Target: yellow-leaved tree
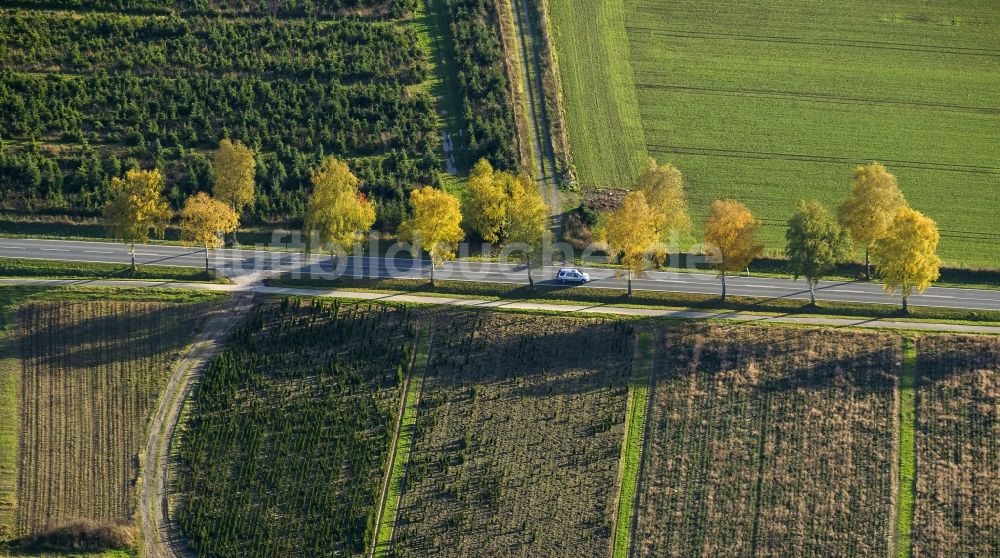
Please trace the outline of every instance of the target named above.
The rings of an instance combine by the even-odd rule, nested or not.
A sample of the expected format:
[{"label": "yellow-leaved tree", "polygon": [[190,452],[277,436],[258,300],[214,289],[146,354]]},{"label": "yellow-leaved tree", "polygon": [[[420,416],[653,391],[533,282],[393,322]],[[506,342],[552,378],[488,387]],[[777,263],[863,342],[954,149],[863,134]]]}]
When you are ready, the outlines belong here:
[{"label": "yellow-leaved tree", "polygon": [[235,231],[239,222],[238,214],[227,204],[210,196],[203,191],[187,198],[184,206],[180,213],[180,224],[183,239],[205,247],[205,270],[209,271],[209,248],[218,248],[224,244],[222,236],[226,233]]},{"label": "yellow-leaved tree", "polygon": [[[213,161],[213,167],[215,178],[213,189],[213,194],[215,198],[229,205],[239,216],[247,205],[253,202],[255,193],[255,184],[256,162],[253,151],[238,140],[234,141],[224,138],[220,142]],[[232,238],[236,242],[235,230]]]},{"label": "yellow-leaved tree", "polygon": [[656,216],[656,226],[661,238],[672,231],[686,231],[690,229],[691,223],[687,209],[687,204],[683,186],[683,178],[681,172],[670,163],[659,165],[653,158],[649,158],[645,170],[639,178],[634,189],[644,193],[648,204]]},{"label": "yellow-leaved tree", "polygon": [[838,209],[838,219],[842,227],[847,230],[854,243],[864,247],[866,278],[871,280],[871,250],[875,242],[885,235],[898,209],[906,205],[905,199],[897,183],[895,176],[888,172],[884,166],[877,162],[873,162],[867,165],[859,166],[855,169],[850,196]]},{"label": "yellow-leaved tree", "polygon": [[760,223],[744,205],[730,198],[713,201],[707,221],[704,240],[707,252],[715,256],[716,260],[714,264],[722,281],[722,300],[725,301],[727,296],[726,283],[726,274],[746,269],[751,261],[762,254],[763,246],[756,239],[755,235]]},{"label": "yellow-leaved tree", "polygon": [[649,205],[643,192],[639,191],[631,191],[626,196],[621,207],[605,216],[605,227],[604,232],[608,246],[608,254],[614,258],[621,258],[621,272],[627,276],[628,296],[632,296],[632,283],[633,275],[641,274],[649,264],[648,254],[658,240],[657,215]]},{"label": "yellow-leaved tree", "polygon": [[374,204],[359,191],[360,181],[350,170],[346,163],[331,155],[322,160],[319,166],[311,172],[310,180],[314,188],[308,201],[304,222],[307,253],[311,253],[320,246],[327,246],[331,255],[331,262],[336,268],[336,257],[338,250],[347,253],[364,240],[375,221],[376,215]]},{"label": "yellow-leaved tree", "polygon": [[908,298],[912,292],[922,293],[931,283],[939,278],[940,260],[936,253],[939,238],[939,234],[936,222],[913,209],[904,206],[897,209],[885,235],[876,240],[872,248],[872,257],[877,271],[883,280],[885,290],[891,294],[897,290],[901,291],[903,312],[908,313]]},{"label": "yellow-leaved tree", "polygon": [[171,217],[171,213],[167,200],[163,195],[164,179],[159,170],[142,170],[134,169],[126,172],[125,178],[113,177],[109,189],[109,200],[104,208],[104,218],[110,237],[121,241],[130,247],[132,271],[136,270],[135,251],[135,244],[148,242],[152,232],[161,238]]},{"label": "yellow-leaved tree", "polygon": [[492,243],[511,240],[511,235],[509,230],[513,200],[522,192],[535,187],[530,178],[524,174],[516,175],[510,172],[494,170],[487,160],[481,159],[473,168],[470,174],[464,214],[470,226],[485,240]]},{"label": "yellow-leaved tree", "polygon": [[516,248],[521,251],[526,267],[530,288],[534,285],[531,269],[532,260],[539,254],[542,243],[546,235],[550,234],[546,227],[549,210],[537,188],[529,181],[517,181],[507,205],[506,227],[507,239],[509,243],[516,243]]},{"label": "yellow-leaved tree", "polygon": [[466,217],[470,225],[486,242],[497,242],[500,238],[501,230],[506,222],[508,193],[504,183],[486,159],[482,159],[473,166],[469,176],[468,189],[468,195],[466,203]]},{"label": "yellow-leaved tree", "polygon": [[455,196],[429,186],[418,189],[413,189],[410,194],[410,201],[412,216],[401,223],[399,234],[401,238],[412,242],[428,253],[432,262],[430,279],[431,285],[435,286],[435,277],[434,270],[446,261],[454,258],[457,245],[465,236],[461,226],[462,218],[459,201]]}]

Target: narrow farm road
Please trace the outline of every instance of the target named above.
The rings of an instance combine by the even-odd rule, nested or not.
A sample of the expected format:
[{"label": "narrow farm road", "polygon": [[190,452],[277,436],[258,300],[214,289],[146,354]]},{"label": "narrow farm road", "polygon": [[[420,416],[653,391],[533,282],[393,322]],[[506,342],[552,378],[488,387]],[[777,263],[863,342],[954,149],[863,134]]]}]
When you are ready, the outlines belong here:
[{"label": "narrow farm road", "polygon": [[532,172],[534,180],[550,210],[549,227],[556,239],[559,235],[561,227],[562,201],[558,187],[556,165],[549,130],[549,116],[546,112],[542,74],[537,43],[538,31],[537,27],[538,23],[533,17],[526,0],[511,0],[513,9],[516,41],[521,59],[521,81],[524,86],[528,105],[527,115],[531,121],[528,128],[533,156]]},{"label": "narrow farm road", "polygon": [[202,332],[175,364],[170,378],[161,396],[157,410],[149,425],[149,438],[145,452],[139,506],[145,558],[180,558],[190,556],[178,539],[170,525],[168,509],[169,483],[168,464],[171,441],[183,404],[189,393],[195,376],[220,349],[225,338],[242,321],[253,304],[253,293],[241,293],[231,299],[231,305],[209,319]]}]

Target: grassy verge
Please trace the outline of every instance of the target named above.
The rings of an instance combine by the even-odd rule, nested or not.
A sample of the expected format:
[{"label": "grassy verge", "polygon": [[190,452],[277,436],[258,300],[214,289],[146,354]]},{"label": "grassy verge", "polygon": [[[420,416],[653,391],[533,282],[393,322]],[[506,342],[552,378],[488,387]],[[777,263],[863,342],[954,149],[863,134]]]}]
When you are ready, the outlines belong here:
[{"label": "grassy verge", "polygon": [[171,266],[138,265],[134,272],[128,265],[118,264],[10,258],[0,258],[0,277],[62,278],[83,279],[95,279],[166,280],[171,281],[229,283],[226,278],[213,272],[208,272],[198,268]]},{"label": "grassy verge", "polygon": [[0,285],[0,325],[5,325],[9,323],[16,307],[22,303],[44,301],[78,301],[98,299],[103,300],[115,300],[188,303],[217,301],[227,297],[228,293],[191,289],[162,289],[134,287],[121,288],[64,286],[52,287],[32,285],[28,286],[14,286]]},{"label": "grassy verge", "polygon": [[783,315],[851,318],[890,319],[896,321],[970,323],[983,325],[1000,323],[1000,312],[926,307],[911,307],[910,315],[903,315],[897,306],[852,303],[822,302],[816,306],[810,306],[807,301],[784,299],[766,299],[747,297],[731,297],[723,304],[717,296],[653,291],[636,291],[633,297],[626,297],[624,289],[536,285],[533,290],[525,285],[438,280],[436,288],[422,280],[398,279],[361,279],[342,277],[334,280],[316,279],[294,279],[282,276],[265,281],[270,286],[374,291],[380,292],[480,298],[494,300],[512,300],[554,303],[607,305],[643,308],[677,308],[721,312],[742,312],[766,315]]},{"label": "grassy verge", "polygon": [[637,370],[630,379],[627,401],[625,439],[622,448],[622,458],[620,488],[613,539],[613,558],[627,558],[629,554],[631,529],[645,433],[646,411],[652,367],[652,342],[650,333],[642,332],[639,338],[639,361]]},{"label": "grassy verge", "polygon": [[915,466],[916,387],[916,372],[917,352],[913,339],[908,338],[904,340],[903,372],[900,382],[900,401],[899,472],[896,516],[895,536],[896,558],[909,558],[911,554],[911,534],[913,519]]},{"label": "grassy verge", "polygon": [[5,328],[0,333],[0,541],[11,539],[14,531],[17,484],[18,413],[17,386],[19,374],[19,365],[16,348],[9,330]]},{"label": "grassy verge", "polygon": [[428,92],[437,102],[437,117],[440,129],[450,134],[452,141],[452,154],[456,168],[460,171],[469,166],[467,143],[458,134],[465,126],[462,108],[458,75],[454,65],[456,55],[451,37],[447,12],[442,0],[419,0],[413,22],[420,44],[429,55],[430,69],[429,78],[417,87]]},{"label": "grassy verge", "polygon": [[385,499],[382,506],[381,520],[377,528],[373,557],[388,556],[407,464],[413,439],[413,435],[422,385],[423,371],[426,368],[430,344],[430,326],[421,334],[416,347],[416,355],[407,379],[404,397],[403,414],[395,445],[392,451],[391,470]]}]

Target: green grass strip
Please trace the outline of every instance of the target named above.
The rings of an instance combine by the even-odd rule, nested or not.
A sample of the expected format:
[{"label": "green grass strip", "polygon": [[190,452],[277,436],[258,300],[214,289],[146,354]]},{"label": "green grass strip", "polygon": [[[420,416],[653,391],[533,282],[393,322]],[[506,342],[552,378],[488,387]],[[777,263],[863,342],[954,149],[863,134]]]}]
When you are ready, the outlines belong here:
[{"label": "green grass strip", "polygon": [[622,449],[622,469],[613,544],[613,558],[627,558],[629,551],[631,530],[644,438],[646,410],[652,365],[652,341],[650,332],[642,332],[639,338],[639,366],[630,379],[626,409],[627,418],[626,423],[625,438]]},{"label": "green grass strip", "polygon": [[911,534],[913,518],[915,466],[916,387],[916,371],[917,353],[914,339],[908,338],[904,340],[903,371],[900,383],[899,485],[897,501],[896,528],[896,557],[901,558],[909,558],[911,554]]},{"label": "green grass strip", "polygon": [[403,414],[395,446],[392,451],[391,471],[388,483],[388,489],[383,504],[380,522],[376,529],[375,545],[373,556],[382,557],[389,555],[390,543],[396,519],[407,464],[412,445],[423,378],[422,374],[427,364],[430,342],[430,326],[420,334],[417,344],[415,359],[405,384],[404,405]]},{"label": "green grass strip", "polygon": [[179,266],[138,265],[136,270],[132,270],[129,264],[119,264],[14,258],[1,257],[0,262],[0,277],[61,278],[67,279],[152,280],[164,280],[190,282],[205,282],[224,283],[228,282],[224,277],[213,272],[207,272],[202,268],[183,267]]},{"label": "green grass strip", "polygon": [[17,478],[18,419],[17,379],[19,371],[18,360],[11,333],[8,329],[0,333],[0,541],[11,538],[13,534],[15,517]]}]

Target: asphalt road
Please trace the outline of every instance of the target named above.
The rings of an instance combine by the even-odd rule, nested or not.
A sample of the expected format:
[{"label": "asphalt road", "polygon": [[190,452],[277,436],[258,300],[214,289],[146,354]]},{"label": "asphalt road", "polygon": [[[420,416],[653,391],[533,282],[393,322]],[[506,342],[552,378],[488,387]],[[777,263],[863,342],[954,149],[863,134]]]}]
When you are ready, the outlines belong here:
[{"label": "asphalt road", "polygon": [[[303,254],[292,252],[224,249],[210,251],[210,265],[231,277],[250,281],[281,272],[299,272],[304,277],[333,277],[335,273],[328,256],[315,256],[307,260]],[[128,250],[119,243],[99,242],[0,238],[0,257],[115,263],[126,265],[131,261]],[[356,277],[427,278],[430,274],[429,261],[394,258],[340,257],[336,273]],[[483,282],[527,284],[527,275],[522,265],[512,263],[470,262],[448,262],[434,273],[437,279]],[[930,287],[923,294],[910,296],[910,305],[981,310],[1000,310],[1000,290]],[[708,294],[719,294],[720,280],[714,274],[686,272],[647,272],[646,277],[633,280],[633,288],[640,290]],[[809,291],[806,282],[780,278],[729,277],[727,283],[729,295],[809,300]],[[829,301],[884,304],[900,304],[900,296],[888,296],[878,284],[855,281],[846,282],[824,281],[817,286],[817,300]],[[204,250],[189,247],[162,245],[143,245],[136,248],[136,261],[141,264],[204,267]],[[624,289],[625,279],[614,277],[615,270],[602,268],[580,268],[592,276],[590,287]],[[537,283],[552,283],[559,266],[549,266],[533,271]]]}]

